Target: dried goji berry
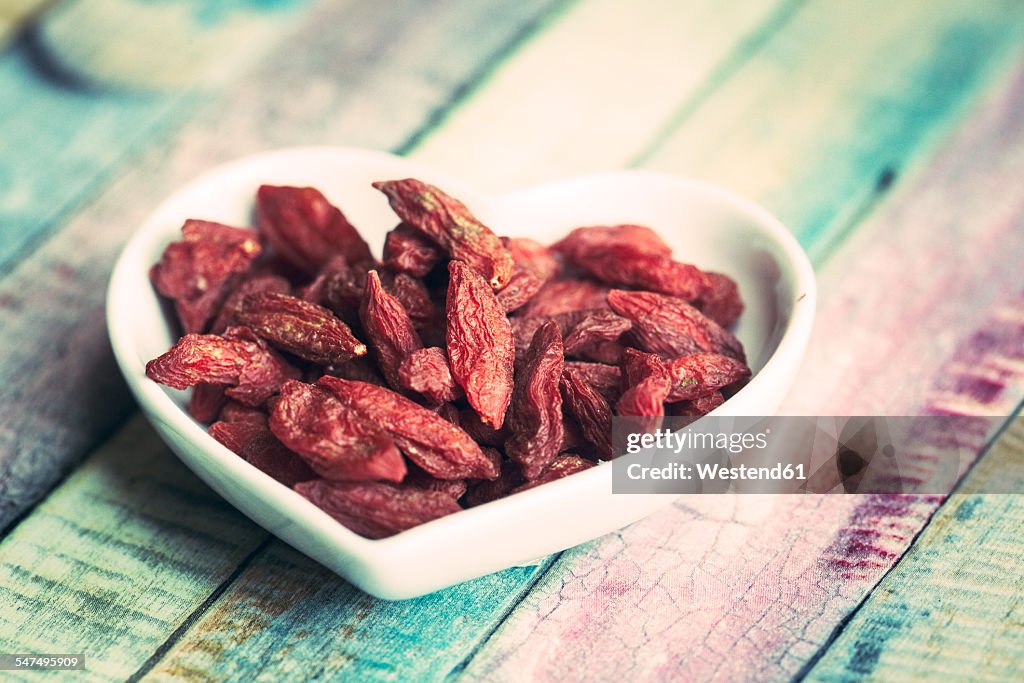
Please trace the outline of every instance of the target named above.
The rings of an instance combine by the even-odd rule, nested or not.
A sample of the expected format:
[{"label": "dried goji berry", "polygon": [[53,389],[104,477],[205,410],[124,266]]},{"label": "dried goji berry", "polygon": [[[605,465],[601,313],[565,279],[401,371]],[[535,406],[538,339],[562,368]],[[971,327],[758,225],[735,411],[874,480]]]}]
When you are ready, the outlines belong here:
[{"label": "dried goji berry", "polygon": [[467,481],[463,479],[444,480],[435,478],[414,464],[409,467],[409,471],[403,483],[404,487],[412,488],[443,493],[455,500],[459,499],[465,494],[468,487]]},{"label": "dried goji berry", "polygon": [[464,408],[459,411],[459,418],[457,424],[472,437],[475,441],[483,446],[498,448],[503,448],[509,436],[509,430],[507,424],[498,429],[483,421],[472,408]]},{"label": "dried goji berry", "polygon": [[601,363],[567,361],[564,366],[566,370],[571,369],[579,373],[586,382],[602,395],[610,404],[615,404],[622,392],[622,373],[620,367]]},{"label": "dried goji berry", "polygon": [[507,284],[512,274],[513,264],[511,255],[491,229],[476,219],[463,203],[451,197],[432,185],[411,178],[402,180],[376,182],[372,185],[388,197],[392,208],[402,221],[419,230],[447,251],[453,259],[464,261],[481,274],[493,289],[501,289]]},{"label": "dried goji berry", "polygon": [[291,294],[291,286],[285,278],[275,275],[260,275],[243,280],[226,298],[214,321],[210,326],[210,331],[215,334],[220,334],[229,327],[238,324],[236,316],[245,298],[250,295],[261,292],[275,292],[287,294]]},{"label": "dried goji berry", "polygon": [[725,398],[721,391],[716,391],[709,394],[692,400],[688,400],[673,402],[666,404],[666,414],[681,417],[699,417],[707,414],[724,403]]},{"label": "dried goji berry", "polygon": [[606,299],[609,288],[605,285],[589,279],[568,278],[547,281],[524,306],[517,311],[517,317],[530,318],[528,317],[554,316],[559,314],[591,309],[604,308],[608,306]]},{"label": "dried goji berry", "polygon": [[272,433],[265,422],[245,421],[228,422],[220,421],[210,425],[209,432],[211,436],[251,464],[281,483],[290,487],[299,482],[315,479],[316,475],[308,465],[296,454],[285,447]]},{"label": "dried goji berry", "polygon": [[501,237],[502,242],[512,255],[514,264],[512,275],[508,283],[496,296],[507,312],[512,312],[522,307],[537,293],[548,279],[558,272],[559,264],[546,247],[530,239]]},{"label": "dried goji berry", "polygon": [[481,452],[480,447],[467,433],[430,410],[388,389],[365,383],[343,380],[330,376],[323,376],[317,385],[360,412],[367,421],[371,420],[387,431],[406,455],[414,462],[433,476],[442,479],[480,478],[491,479],[498,475],[497,467]]},{"label": "dried goji berry", "polygon": [[314,480],[295,485],[294,490],[346,527],[356,533],[371,539],[385,538],[432,520],[462,510],[457,502],[445,493],[409,487],[401,487],[383,483],[351,483],[321,480]]},{"label": "dried goji berry", "polygon": [[250,405],[259,405],[275,392],[282,382],[294,372],[275,355],[256,342],[239,339],[227,339],[214,335],[189,334],[182,337],[170,350],[146,364],[146,374],[150,379],[177,389],[183,389],[202,383],[228,386],[227,395]]},{"label": "dried goji berry", "polygon": [[615,312],[632,321],[633,327],[630,333],[639,348],[669,358],[699,351],[723,354],[744,362],[745,358],[742,345],[733,335],[681,298],[650,292],[613,290],[608,293],[608,302]]},{"label": "dried goji berry", "polygon": [[262,185],[257,192],[257,218],[260,229],[276,252],[309,275],[315,274],[325,262],[335,255],[343,255],[350,264],[373,259],[367,244],[341,212],[326,199],[321,192],[313,188]]},{"label": "dried goji berry", "polygon": [[224,422],[249,422],[266,425],[268,420],[268,414],[257,408],[245,405],[237,401],[232,400],[228,400],[221,410],[217,420]]},{"label": "dried goji berry", "polygon": [[318,305],[325,305],[326,299],[326,290],[329,282],[339,274],[347,271],[350,267],[346,258],[341,255],[335,255],[321,265],[314,279],[301,288],[298,294],[299,298]]},{"label": "dried goji berry", "polygon": [[422,343],[407,313],[400,302],[384,290],[377,271],[371,271],[368,276],[360,314],[363,330],[369,345],[386,380],[394,389],[401,389],[398,371],[400,365],[413,351],[422,348]]},{"label": "dried goji berry", "polygon": [[723,274],[709,271],[706,274],[710,287],[694,304],[703,314],[723,327],[728,327],[734,324],[744,310],[744,306],[739,294],[737,283],[731,278]]},{"label": "dried goji berry", "polygon": [[570,367],[566,367],[561,378],[561,390],[566,411],[575,418],[585,439],[595,450],[597,457],[603,460],[611,459],[613,454],[612,439],[612,411],[608,401],[598,390],[591,385],[582,372]]},{"label": "dried goji berry", "polygon": [[[616,414],[623,416],[659,417],[664,415],[664,403],[669,393],[671,385],[669,374],[660,357],[654,354],[641,352],[631,348],[626,350],[623,359],[623,375],[625,388],[616,405]],[[643,423],[650,426],[657,425],[657,420]]]},{"label": "dried goji berry", "polygon": [[222,336],[226,339],[254,343],[264,352],[252,357],[241,369],[237,385],[225,389],[226,396],[251,406],[259,406],[271,396],[276,393],[283,382],[287,379],[297,379],[300,375],[299,371],[271,348],[249,328],[238,326],[228,328]]},{"label": "dried goji berry", "polygon": [[[633,326],[631,321],[618,315],[612,311],[605,309],[598,309],[587,312],[585,316],[574,325],[565,338],[565,352],[567,356],[574,356],[587,357],[588,353],[600,348],[603,343],[616,341]],[[618,354],[611,360],[618,363]]]},{"label": "dried goji berry", "polygon": [[449,263],[449,282],[446,306],[447,319],[446,344],[452,375],[463,389],[470,404],[484,420],[498,428],[502,426],[511,399],[515,351],[511,327],[503,309],[491,289],[478,272],[463,262],[455,260]]},{"label": "dried goji berry", "polygon": [[533,488],[542,484],[548,483],[585,470],[593,467],[594,463],[573,454],[566,453],[556,457],[545,470],[538,474],[536,478],[518,486],[512,489],[511,493],[518,493]]},{"label": "dried goji berry", "polygon": [[664,362],[673,384],[666,400],[670,402],[697,399],[715,392],[736,382],[748,378],[751,374],[750,369],[743,363],[727,356],[711,353],[695,353],[674,358]]},{"label": "dried goji berry", "polygon": [[158,292],[174,301],[176,311],[186,333],[203,332],[219,310],[229,291],[233,278],[246,271],[262,251],[255,232],[209,222],[188,220],[183,227],[186,239],[168,244],[160,261],[151,271],[151,279]]},{"label": "dried goji berry", "polygon": [[433,332],[439,332],[439,311],[423,282],[404,273],[399,273],[393,277],[382,278],[385,290],[401,303],[415,328],[425,334]]},{"label": "dried goji berry", "polygon": [[380,373],[376,364],[366,356],[353,358],[343,363],[330,365],[323,368],[323,372],[318,373],[313,381],[317,380],[325,374],[335,376],[343,379],[364,382],[381,386],[387,386],[387,382]]},{"label": "dried goji berry", "polygon": [[228,400],[224,385],[210,384],[202,382],[195,385],[191,394],[188,406],[188,412],[195,420],[205,423],[209,423],[215,420]]},{"label": "dried goji berry", "polygon": [[463,392],[452,376],[446,353],[440,347],[429,347],[413,351],[403,360],[398,370],[398,380],[402,388],[420,394],[429,404],[441,404],[456,400],[461,397]]},{"label": "dried goji berry", "polygon": [[510,438],[506,442],[506,455],[520,465],[526,478],[535,479],[556,457],[561,447],[564,431],[562,417],[562,400],[559,388],[564,359],[564,353],[561,335],[556,322],[550,321],[537,330],[523,361],[516,374],[514,391],[509,413]]},{"label": "dried goji berry", "polygon": [[514,316],[509,319],[513,334],[516,362],[521,362],[537,330],[549,321],[555,322],[563,336],[569,333],[574,326],[587,315],[587,311],[578,310],[564,312],[550,316],[538,316],[532,317]]},{"label": "dried goji berry", "polygon": [[444,252],[437,243],[407,223],[400,223],[397,227],[387,233],[383,249],[383,264],[396,271],[407,273],[415,277],[422,277],[432,270],[441,260],[444,256]]},{"label": "dried goji berry", "polygon": [[320,364],[341,363],[353,357],[364,355],[367,350],[366,346],[352,335],[351,329],[328,309],[285,294],[269,292],[262,292],[246,297],[236,315],[238,320],[276,347],[300,357]]},{"label": "dried goji berry", "polygon": [[369,480],[401,481],[406,472],[405,464],[393,440],[382,428],[358,411],[319,387],[292,380],[282,385],[280,396],[269,418],[269,429],[286,447],[300,455],[316,473],[325,478],[350,481]]},{"label": "dried goji berry", "polygon": [[593,250],[602,250],[611,248],[623,250],[630,253],[638,253],[659,256],[671,256],[672,250],[655,231],[645,226],[630,224],[582,227],[573,230],[565,237],[554,244],[551,248],[571,260],[577,258]]},{"label": "dried goji berry", "polygon": [[525,481],[519,467],[514,463],[507,461],[501,464],[499,477],[492,481],[479,481],[471,482],[462,500],[467,507],[475,507],[505,497]]}]

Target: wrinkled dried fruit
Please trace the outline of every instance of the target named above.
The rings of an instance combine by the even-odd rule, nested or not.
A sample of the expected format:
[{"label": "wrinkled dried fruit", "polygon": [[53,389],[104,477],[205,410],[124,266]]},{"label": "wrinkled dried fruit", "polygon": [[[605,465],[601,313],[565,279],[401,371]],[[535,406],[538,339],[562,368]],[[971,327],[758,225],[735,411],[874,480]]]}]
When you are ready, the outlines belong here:
[{"label": "wrinkled dried fruit", "polygon": [[288,379],[297,379],[300,375],[299,370],[292,366],[279,354],[272,349],[249,328],[239,326],[226,328],[222,336],[228,340],[249,342],[257,345],[264,353],[254,357],[242,368],[237,385],[226,389],[226,396],[250,406],[259,406],[276,393],[283,382]]},{"label": "wrinkled dried fruit", "polygon": [[515,315],[525,318],[544,316],[554,316],[565,313],[608,307],[606,299],[609,290],[607,286],[589,279],[571,279],[549,280]]},{"label": "wrinkled dried fruit", "polygon": [[[631,321],[618,315],[612,311],[604,309],[597,309],[587,313],[571,330],[565,337],[565,354],[571,356],[585,356],[588,352],[602,347],[603,343],[616,341],[633,326]],[[614,362],[619,361],[616,355]]]},{"label": "wrinkled dried fruit", "polygon": [[295,485],[294,489],[344,526],[356,533],[371,539],[385,538],[432,520],[462,510],[457,502],[445,493],[409,487],[400,487],[383,483],[348,483],[323,480],[314,480]]},{"label": "wrinkled dried fruit", "polygon": [[459,413],[458,425],[472,437],[475,441],[483,446],[498,448],[503,448],[509,434],[508,424],[497,430],[491,425],[484,422],[472,408],[463,408]]},{"label": "wrinkled dried fruit", "polygon": [[262,185],[257,192],[257,217],[259,228],[275,251],[307,274],[314,275],[332,256],[341,255],[351,264],[373,259],[367,244],[339,210],[315,188]]},{"label": "wrinkled dried fruit", "polygon": [[739,294],[737,283],[731,278],[723,274],[710,271],[706,273],[710,287],[694,304],[703,314],[723,327],[729,327],[736,322],[744,310],[744,306]]},{"label": "wrinkled dried fruit", "polygon": [[[623,374],[625,389],[616,406],[616,414],[623,416],[659,417],[664,415],[664,403],[669,393],[671,382],[668,372],[659,356],[627,348],[623,358]],[[657,420],[643,423],[651,426],[657,425]]]},{"label": "wrinkled dried fruit", "polygon": [[224,385],[210,384],[202,382],[194,386],[188,406],[188,412],[195,420],[205,423],[209,423],[215,420],[228,400]]},{"label": "wrinkled dried fruit", "polygon": [[581,310],[561,313],[553,316],[544,316],[530,317],[514,316],[509,319],[513,334],[516,362],[521,362],[537,330],[547,322],[553,321],[558,325],[560,333],[564,336],[568,334],[575,325],[587,315],[588,311]]},{"label": "wrinkled dried fruit", "polygon": [[245,422],[266,425],[268,420],[268,414],[257,408],[251,407],[230,399],[222,408],[217,418],[219,421],[232,423],[237,422]]},{"label": "wrinkled dried fruit", "polygon": [[273,434],[264,422],[246,421],[227,422],[222,421],[213,423],[208,429],[211,436],[251,464],[281,483],[290,487],[299,482],[315,479],[316,475],[308,465],[296,454],[285,447]]},{"label": "wrinkled dried fruit", "polygon": [[721,391],[716,391],[712,393],[693,400],[686,400],[666,404],[666,414],[681,417],[699,417],[705,415],[724,403],[725,398]]},{"label": "wrinkled dried fruit", "polygon": [[371,271],[368,275],[363,301],[360,311],[360,319],[369,345],[385,378],[394,389],[402,389],[398,371],[400,364],[414,351],[423,347],[422,343],[406,311],[396,298],[385,292],[377,271]]},{"label": "wrinkled dried fruit", "polygon": [[439,245],[454,259],[466,262],[479,273],[494,290],[501,289],[507,284],[512,274],[513,266],[512,256],[493,232],[473,216],[465,205],[433,186],[414,179],[376,182],[372,185],[387,196],[392,208],[402,221],[419,230]]},{"label": "wrinkled dried fruit", "polygon": [[401,222],[397,227],[390,231],[386,237],[383,250],[383,264],[398,272],[403,272],[415,277],[423,277],[439,263],[445,254],[438,244],[412,226]]},{"label": "wrinkled dried fruit", "polygon": [[551,249],[562,254],[570,261],[596,250],[616,249],[631,253],[645,254],[657,256],[671,256],[672,250],[655,231],[645,226],[629,224],[583,227],[574,229],[564,238],[553,245]]},{"label": "wrinkled dried fruit", "polygon": [[688,303],[676,297],[650,292],[611,290],[608,295],[608,303],[616,313],[632,321],[633,327],[630,334],[642,350],[669,358],[700,351],[723,354],[744,362],[745,357],[742,345],[733,335]]},{"label": "wrinkled dried fruit", "polygon": [[344,363],[328,366],[311,381],[316,382],[322,375],[327,374],[348,380],[359,381],[386,387],[388,383],[378,371],[377,366],[368,356],[354,358]]},{"label": "wrinkled dried fruit", "polygon": [[502,237],[501,240],[512,256],[514,264],[512,275],[508,283],[496,296],[507,312],[512,312],[522,307],[541,289],[545,282],[556,274],[560,267],[558,262],[544,246],[533,240],[522,238],[514,238]]},{"label": "wrinkled dried fruit", "polygon": [[404,487],[420,489],[421,490],[439,492],[449,496],[454,500],[461,498],[466,492],[468,485],[466,480],[462,479],[443,480],[435,478],[414,464],[411,464],[406,479],[402,482]]},{"label": "wrinkled dried fruit", "polygon": [[399,301],[407,313],[415,329],[430,332],[438,327],[438,310],[431,298],[426,286],[421,281],[403,273],[399,273],[392,278],[382,279],[386,291]]},{"label": "wrinkled dried fruit", "polygon": [[317,385],[360,412],[367,421],[371,420],[387,431],[406,455],[414,462],[433,476],[440,479],[482,478],[491,479],[498,475],[497,469],[465,431],[426,408],[388,389],[369,384],[344,380],[329,376],[320,379]]},{"label": "wrinkled dried fruit", "polygon": [[153,267],[150,276],[158,293],[173,300],[180,321],[186,333],[203,332],[219,310],[230,290],[234,278],[247,270],[263,250],[254,231],[203,221],[188,220],[182,229],[186,239],[168,244],[159,263]]},{"label": "wrinkled dried fruit", "polygon": [[462,396],[463,392],[452,376],[446,353],[440,347],[429,347],[414,351],[405,358],[398,370],[398,378],[401,388],[420,394],[430,404],[441,404],[456,400]]},{"label": "wrinkled dried fruit", "polygon": [[300,455],[316,473],[325,478],[351,481],[372,480],[401,481],[406,472],[405,464],[391,437],[377,424],[369,420],[360,412],[318,387],[293,380],[285,383],[269,420],[270,430],[286,447]]},{"label": "wrinkled dried fruit", "polygon": [[492,481],[479,481],[470,483],[467,491],[462,500],[467,507],[475,507],[504,497],[508,495],[525,481],[519,467],[514,463],[508,461],[501,464],[499,477]]},{"label": "wrinkled dried fruit", "polygon": [[483,419],[497,428],[502,426],[511,398],[513,383],[513,367],[515,352],[511,327],[502,307],[485,281],[474,269],[461,261],[454,260],[449,263],[449,283],[446,305],[447,322],[446,343],[452,374],[456,381],[463,389],[470,404]]},{"label": "wrinkled dried fruit", "polygon": [[617,401],[622,392],[622,373],[620,368],[616,366],[600,363],[566,361],[564,369],[571,369],[577,372],[612,405]]},{"label": "wrinkled dried fruit", "polygon": [[525,477],[533,481],[552,462],[559,452],[563,437],[562,402],[559,386],[562,373],[564,353],[561,335],[556,322],[550,321],[538,329],[515,378],[515,388],[509,412],[509,427],[511,435],[506,444],[506,452],[510,459],[520,464]]},{"label": "wrinkled dried fruit", "polygon": [[146,374],[152,380],[177,389],[184,389],[200,383],[228,386],[227,395],[249,405],[259,405],[275,392],[282,382],[295,373],[280,358],[258,343],[242,339],[227,339],[213,335],[188,334],[183,337],[167,352],[147,363]]},{"label": "wrinkled dried fruit", "polygon": [[664,361],[672,383],[672,387],[666,400],[671,402],[697,399],[715,392],[736,382],[748,378],[751,374],[750,369],[743,363],[727,356],[710,353],[694,353]]},{"label": "wrinkled dried fruit", "polygon": [[590,384],[582,372],[567,366],[563,371],[560,385],[566,411],[574,417],[579,425],[584,438],[595,450],[597,457],[603,460],[610,460],[613,454],[612,437],[612,412],[609,402],[595,387]]},{"label": "wrinkled dried fruit", "polygon": [[351,329],[328,309],[288,295],[270,292],[262,292],[246,297],[236,316],[238,320],[276,347],[300,357],[321,364],[341,363],[353,357],[365,355],[367,347],[352,335]]},{"label": "wrinkled dried fruit", "polygon": [[595,464],[576,455],[567,453],[559,456],[542,472],[535,478],[513,489],[511,493],[518,493],[533,488],[542,484],[548,483],[585,470],[593,467]]},{"label": "wrinkled dried fruit", "polygon": [[211,333],[222,334],[228,327],[238,325],[237,313],[246,297],[259,292],[276,292],[290,295],[291,289],[290,284],[285,278],[274,275],[264,275],[252,277],[243,281],[228,295],[214,321],[210,326]]}]

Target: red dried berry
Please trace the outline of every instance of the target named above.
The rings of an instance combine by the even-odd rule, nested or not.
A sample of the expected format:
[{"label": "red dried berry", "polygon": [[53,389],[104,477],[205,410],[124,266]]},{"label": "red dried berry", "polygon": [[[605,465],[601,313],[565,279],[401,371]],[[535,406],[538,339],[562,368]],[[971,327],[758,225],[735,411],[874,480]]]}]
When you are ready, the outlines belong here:
[{"label": "red dried berry", "polygon": [[503,449],[509,435],[508,424],[497,430],[491,425],[484,422],[472,408],[463,408],[459,413],[458,425],[465,431],[478,443],[484,446]]},{"label": "red dried berry", "polygon": [[512,255],[514,264],[512,275],[508,283],[496,296],[507,312],[512,312],[522,307],[541,289],[545,282],[558,272],[559,264],[546,247],[526,238],[515,238],[501,237],[502,242]]},{"label": "red dried berry", "polygon": [[373,260],[367,244],[339,210],[328,201],[321,192],[313,188],[263,185],[257,192],[257,220],[260,229],[276,252],[307,274],[314,275],[332,256],[341,255],[350,263]]},{"label": "red dried berry", "polygon": [[607,286],[589,279],[571,279],[549,280],[517,313],[517,317],[527,318],[531,317],[552,316],[584,310],[608,307],[606,299],[609,290]]},{"label": "red dried berry", "polygon": [[706,272],[710,287],[694,304],[703,314],[723,327],[728,327],[734,324],[744,310],[744,306],[739,294],[737,283],[731,278],[723,274],[714,272]]},{"label": "red dried berry", "polygon": [[416,465],[412,464],[403,483],[404,487],[443,493],[455,500],[459,499],[465,494],[468,487],[467,481],[463,479],[446,480],[436,479]]},{"label": "red dried berry", "polygon": [[462,396],[463,392],[452,376],[447,356],[443,349],[436,347],[429,347],[414,351],[405,358],[398,370],[398,380],[402,388],[420,394],[429,404],[441,404],[456,400]]},{"label": "red dried berry", "polygon": [[518,493],[533,488],[542,484],[548,483],[588,469],[594,466],[594,463],[573,454],[564,454],[557,456],[550,465],[534,479],[512,489],[511,493]]},{"label": "red dried berry", "polygon": [[297,379],[300,375],[299,371],[271,348],[250,329],[241,326],[228,328],[223,335],[224,339],[254,343],[264,352],[254,357],[242,368],[237,385],[225,390],[226,396],[251,406],[259,406],[276,393],[283,382],[289,379]]},{"label": "red dried berry", "polygon": [[394,389],[402,389],[398,371],[400,364],[414,351],[423,347],[422,343],[406,311],[396,298],[385,292],[377,271],[371,271],[368,275],[364,296],[360,312],[360,319],[369,345],[386,380]]},{"label": "red dried berry", "polygon": [[313,280],[300,289],[297,296],[307,302],[325,306],[326,298],[326,290],[329,282],[340,273],[344,273],[350,269],[347,259],[340,255],[335,255],[329,259],[321,266]]},{"label": "red dried berry", "polygon": [[[659,417],[664,415],[664,403],[669,393],[671,382],[669,374],[660,357],[654,354],[640,352],[630,348],[623,355],[623,373],[625,390],[616,405],[616,413],[621,416]],[[652,421],[644,424],[655,425],[658,421]]]},{"label": "red dried berry", "polygon": [[236,315],[237,319],[271,344],[278,348],[319,364],[343,363],[353,357],[365,355],[367,347],[352,335],[351,329],[328,309],[288,295],[270,292],[262,292],[246,297]]},{"label": "red dried berry", "polygon": [[724,403],[725,399],[724,395],[719,390],[705,396],[692,400],[686,400],[666,404],[666,414],[681,417],[699,417],[707,414]]},{"label": "red dried berry", "polygon": [[570,311],[551,316],[542,316],[532,317],[514,316],[509,319],[513,334],[516,362],[521,362],[537,330],[549,321],[555,322],[558,326],[560,333],[564,336],[568,334],[575,325],[587,315],[587,311]]},{"label": "red dried berry", "polygon": [[586,382],[602,395],[610,404],[615,404],[622,392],[622,373],[620,368],[616,366],[600,363],[566,361],[565,370],[571,369],[579,373]]},{"label": "red dried berry", "polygon": [[325,478],[350,481],[373,480],[401,481],[407,471],[404,462],[391,437],[380,426],[366,418],[363,414],[320,388],[292,380],[285,383],[269,420],[270,430],[286,447],[300,455],[316,473]]},{"label": "red dried berry", "polygon": [[190,220],[183,225],[184,240],[168,244],[159,263],[152,268],[151,276],[154,286],[160,294],[174,300],[176,311],[186,333],[203,332],[219,310],[231,287],[233,278],[246,271],[262,251],[255,232],[214,223]]},{"label": "red dried berry", "polygon": [[723,354],[744,362],[745,357],[742,345],[733,335],[685,301],[676,297],[650,292],[611,290],[608,295],[608,303],[616,313],[632,321],[633,327],[630,334],[642,350],[669,358],[700,351]]},{"label": "red dried berry", "polygon": [[274,275],[262,275],[248,278],[240,283],[226,298],[215,320],[210,326],[210,331],[215,334],[220,334],[229,327],[238,324],[237,317],[237,312],[241,307],[242,303],[247,296],[261,292],[276,292],[290,295],[291,286],[285,278]]},{"label": "red dried berry", "polygon": [[613,456],[612,436],[612,412],[608,400],[593,386],[589,383],[583,373],[567,366],[563,371],[560,385],[566,411],[575,418],[580,427],[584,439],[593,447],[598,458],[608,460]]},{"label": "red dried berry", "polygon": [[386,235],[383,251],[383,261],[384,265],[396,271],[406,273],[415,277],[423,277],[433,269],[441,260],[445,254],[438,244],[409,224],[401,223]]},{"label": "red dried berry", "polygon": [[204,422],[208,424],[216,419],[224,405],[228,401],[228,397],[224,395],[224,384],[209,384],[201,382],[192,388],[192,394],[188,400],[188,413],[198,422]]},{"label": "red dried berry", "polygon": [[525,481],[519,468],[515,463],[505,462],[501,465],[499,478],[492,481],[481,481],[471,482],[462,500],[467,507],[475,507],[504,497],[508,495]]},{"label": "red dried berry", "polygon": [[477,271],[461,261],[450,261],[449,266],[449,282],[446,305],[447,321],[446,342],[452,375],[463,389],[470,404],[484,420],[498,428],[502,426],[511,399],[515,351],[511,326],[493,292]]},{"label": "red dried berry", "polygon": [[228,386],[227,395],[249,405],[259,405],[268,398],[293,371],[275,355],[256,342],[239,339],[227,339],[213,335],[188,334],[181,338],[170,350],[147,363],[146,374],[150,379],[176,389],[183,389],[202,383]]},{"label": "red dried berry", "polygon": [[[597,309],[587,313],[571,330],[565,337],[565,352],[567,356],[576,356],[587,357],[587,353],[602,348],[603,343],[616,341],[633,326],[631,321],[618,315],[612,311],[604,309]],[[614,362],[618,362],[618,353],[614,353]]]},{"label": "red dried berry", "polygon": [[671,256],[672,250],[655,231],[645,226],[629,224],[608,226],[596,226],[576,228],[565,237],[552,246],[552,250],[560,253],[570,260],[576,259],[594,250],[617,249],[632,253],[660,256]]},{"label": "red dried berry", "polygon": [[715,392],[736,382],[750,377],[751,371],[744,363],[724,355],[709,353],[695,353],[671,359],[665,362],[672,383],[672,387],[666,400],[671,402],[697,399]]},{"label": "red dried berry", "polygon": [[561,335],[556,322],[550,321],[537,330],[521,366],[516,374],[515,387],[509,413],[510,438],[506,441],[506,452],[510,459],[520,464],[526,479],[533,480],[552,462],[559,452],[564,432],[562,417],[562,400],[559,387],[563,366],[564,354]]},{"label": "red dried berry", "polygon": [[245,422],[266,425],[268,420],[268,414],[257,408],[252,407],[233,400],[228,400],[221,410],[217,420],[230,423],[239,422]]},{"label": "red dried berry", "polygon": [[404,273],[400,273],[391,278],[381,278],[386,291],[394,297],[405,309],[414,327],[426,333],[431,333],[439,328],[439,312],[423,282]]},{"label": "red dried berry", "polygon": [[387,196],[392,208],[402,221],[416,228],[443,248],[452,258],[465,262],[481,274],[493,289],[501,289],[507,284],[512,274],[513,262],[510,254],[493,231],[475,218],[464,204],[431,185],[414,179],[376,182],[372,185]]},{"label": "red dried berry", "polygon": [[247,421],[226,422],[220,421],[210,425],[209,432],[211,436],[248,462],[281,483],[290,487],[299,482],[313,479],[317,476],[299,456],[285,447],[272,433],[265,422]]},{"label": "red dried berry", "polygon": [[323,376],[317,385],[360,412],[367,421],[371,420],[387,431],[406,455],[424,470],[439,479],[479,478],[490,479],[498,475],[497,469],[467,433],[430,410],[388,389],[365,383],[342,380],[331,376]]},{"label": "red dried berry", "polygon": [[295,485],[294,490],[346,527],[356,533],[371,539],[384,538],[435,519],[462,510],[457,502],[445,493],[379,483],[350,483],[315,480]]}]

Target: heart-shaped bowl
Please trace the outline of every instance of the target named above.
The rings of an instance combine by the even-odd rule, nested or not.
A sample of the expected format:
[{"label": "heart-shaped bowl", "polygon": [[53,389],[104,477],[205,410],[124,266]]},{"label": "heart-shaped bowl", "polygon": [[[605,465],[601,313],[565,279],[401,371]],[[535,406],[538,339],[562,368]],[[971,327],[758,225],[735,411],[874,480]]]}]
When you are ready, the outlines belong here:
[{"label": "heart-shaped bowl", "polygon": [[634,171],[588,175],[500,195],[486,195],[409,160],[374,151],[314,146],[262,153],[214,169],[179,190],[157,207],[124,248],[112,275],[107,298],[108,328],[116,358],[131,390],[153,426],[187,466],[215,490],[258,524],[366,591],[386,599],[409,598],[542,557],[621,528],[672,502],[676,497],[663,494],[612,494],[612,468],[605,464],[476,508],[464,510],[381,540],[369,540],[348,530],[301,496],[247,463],[216,441],[186,411],[187,393],[162,387],[145,377],[145,363],[168,349],[177,340],[147,274],[168,243],[179,238],[181,225],[189,217],[249,226],[256,189],[261,184],[315,186],[340,207],[379,255],[386,232],[398,223],[384,196],[371,187],[371,181],[415,177],[432,183],[464,201],[475,214],[499,234],[532,237],[549,244],[577,226],[625,223],[646,224],[660,233],[680,259],[733,276],[747,306],[735,332],[745,345],[754,375],[749,383],[714,412],[719,415],[772,415],[795,377],[811,331],[815,302],[815,274],[793,235],[765,210],[722,189],[679,177]]}]

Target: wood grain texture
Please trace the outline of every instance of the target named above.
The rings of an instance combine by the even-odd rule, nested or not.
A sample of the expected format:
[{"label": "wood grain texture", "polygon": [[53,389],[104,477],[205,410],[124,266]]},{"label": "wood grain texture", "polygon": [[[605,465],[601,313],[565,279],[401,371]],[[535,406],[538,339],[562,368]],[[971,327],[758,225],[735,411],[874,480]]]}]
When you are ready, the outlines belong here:
[{"label": "wood grain texture", "polygon": [[[20,111],[13,118],[0,118],[0,200],[1,228],[21,237],[20,226],[55,218],[68,197],[48,195],[53,173],[69,175],[68,184],[83,192],[92,174],[104,177],[108,164],[133,162],[130,169],[60,231],[60,236],[40,246],[0,280],[0,323],[6,352],[0,362],[0,384],[6,407],[0,415],[0,530],[42,497],[71,467],[130,414],[134,406],[116,368],[106,336],[103,307],[107,278],[121,245],[151,209],[174,188],[214,164],[268,147],[304,144],[361,144],[397,148],[478,74],[482,64],[498,57],[552,5],[546,0],[486,7],[458,0],[436,5],[429,24],[418,21],[417,2],[334,4],[318,7],[297,39],[304,50],[283,46],[249,77],[204,108],[172,141],[151,138],[149,153],[136,158],[141,139],[130,133],[119,139],[115,131],[133,120],[122,109],[115,112],[99,105],[94,118],[74,113],[77,97],[54,89],[43,96],[53,100],[43,120]],[[54,166],[51,153],[38,152],[35,141],[48,139],[41,127],[55,138],[45,143],[51,151],[65,141],[61,158],[72,167]],[[476,23],[476,40],[453,49],[444,38],[465,33]],[[94,144],[111,146],[110,152],[93,159]],[[384,94],[405,92],[401,108]],[[25,149],[8,156],[19,138],[27,138]],[[14,170],[30,167],[39,164],[26,179]],[[0,60],[0,84],[3,68],[13,68],[8,60]],[[31,91],[38,93],[24,83],[13,92]],[[61,124],[49,130],[50,116]],[[0,106],[14,108],[5,97]],[[74,126],[86,126],[80,137]],[[393,45],[385,54],[380,44]]]},{"label": "wood grain texture", "polygon": [[1024,503],[1020,494],[1024,481],[1024,419],[1019,414],[929,524],[918,541],[883,580],[825,654],[805,676],[808,681],[968,680],[1001,682],[1019,679],[1024,645],[1024,553],[1019,532],[1024,526]]},{"label": "wood grain texture", "polygon": [[[267,535],[190,474],[160,442],[140,414],[27,518],[0,545],[0,652],[86,653],[87,671],[75,680],[122,680],[138,669],[175,628],[222,584]],[[38,680],[38,672],[24,672],[24,680]]]},{"label": "wood grain texture", "polygon": [[[793,677],[909,546],[941,500],[936,497],[867,496],[810,498],[751,496],[732,499],[694,498],[608,537],[565,553],[469,664],[466,680],[565,680],[599,671],[602,679],[682,677],[697,680],[780,680]],[[969,117],[967,126],[942,144],[941,152],[896,185],[890,197],[819,270],[819,319],[805,364],[783,412],[794,414],[914,414],[937,412],[965,416],[965,447],[978,454],[995,424],[1003,422],[1024,395],[1024,299],[1013,290],[1020,286],[1019,265],[1024,257],[1024,193],[1018,181],[1023,161],[1024,68],[1019,65]]]}]

